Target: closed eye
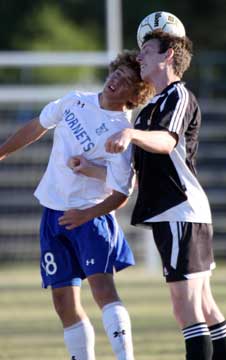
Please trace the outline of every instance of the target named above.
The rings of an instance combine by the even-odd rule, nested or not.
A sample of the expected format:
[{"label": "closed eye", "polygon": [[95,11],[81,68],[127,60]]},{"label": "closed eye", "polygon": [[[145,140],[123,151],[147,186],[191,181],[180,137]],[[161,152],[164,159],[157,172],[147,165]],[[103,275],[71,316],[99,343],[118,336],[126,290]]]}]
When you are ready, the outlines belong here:
[{"label": "closed eye", "polygon": [[128,87],[132,85],[133,81],[132,83],[132,78],[131,80],[127,74],[124,74],[126,73],[122,70],[124,69],[118,69],[117,71],[120,75],[122,78],[124,82],[124,83],[128,85]]}]

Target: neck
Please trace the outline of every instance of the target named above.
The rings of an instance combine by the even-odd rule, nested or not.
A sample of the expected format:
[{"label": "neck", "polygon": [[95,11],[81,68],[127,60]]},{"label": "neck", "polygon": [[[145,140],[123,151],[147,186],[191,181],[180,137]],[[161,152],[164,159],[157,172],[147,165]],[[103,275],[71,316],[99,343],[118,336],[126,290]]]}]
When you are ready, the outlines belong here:
[{"label": "neck", "polygon": [[102,93],[99,93],[98,97],[99,99],[99,103],[101,108],[112,111],[125,111],[126,109],[125,105],[117,102],[117,103],[113,101],[107,97]]},{"label": "neck", "polygon": [[174,82],[182,80],[179,77],[174,74],[167,74],[165,73],[161,75],[163,76],[155,76],[157,77],[152,79],[152,83],[153,83],[157,94],[159,94],[168,86]]}]

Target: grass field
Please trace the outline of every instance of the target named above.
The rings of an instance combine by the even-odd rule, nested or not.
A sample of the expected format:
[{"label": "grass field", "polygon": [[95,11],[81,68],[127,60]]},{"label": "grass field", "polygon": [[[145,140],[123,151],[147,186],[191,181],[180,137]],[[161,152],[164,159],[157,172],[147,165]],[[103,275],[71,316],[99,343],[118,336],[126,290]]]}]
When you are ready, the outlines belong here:
[{"label": "grass field", "polygon": [[[14,266],[0,267],[0,359],[9,360],[68,360],[69,357],[64,347],[61,324],[57,318],[52,307],[50,291],[40,289],[40,282],[38,265]],[[135,352],[137,360],[184,360],[184,346],[182,338],[171,313],[171,307],[167,287],[161,277],[152,277],[141,268],[131,268],[117,275],[116,280],[120,294],[130,313],[132,321]],[[82,294],[83,303],[96,330],[96,358],[103,360],[113,360],[114,358],[102,327],[100,311],[93,302],[86,282],[84,282]],[[218,303],[226,315],[226,266],[219,266],[214,272],[212,283],[213,290]]]}]

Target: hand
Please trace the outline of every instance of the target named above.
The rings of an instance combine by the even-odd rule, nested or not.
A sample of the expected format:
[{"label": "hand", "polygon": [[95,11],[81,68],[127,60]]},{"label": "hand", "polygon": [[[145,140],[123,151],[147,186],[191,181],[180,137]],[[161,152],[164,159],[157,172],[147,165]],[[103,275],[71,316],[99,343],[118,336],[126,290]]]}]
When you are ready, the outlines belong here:
[{"label": "hand", "polygon": [[88,160],[82,156],[75,156],[70,158],[68,162],[68,166],[71,168],[74,173],[79,173],[88,177],[95,178],[99,180],[105,181],[106,179],[106,173],[107,171],[105,166],[102,166],[94,164],[93,162]]},{"label": "hand", "polygon": [[131,141],[132,129],[128,128],[126,129],[125,129],[112,135],[112,136],[108,138],[105,144],[105,148],[107,152],[112,153],[117,153],[124,152],[128,147]]},{"label": "hand", "polygon": [[67,230],[71,230],[85,223],[90,220],[90,217],[87,210],[71,209],[66,211],[65,211],[63,216],[59,217],[58,221],[59,225],[64,226],[65,226]]},{"label": "hand", "polygon": [[87,172],[91,165],[91,163],[86,159],[82,156],[81,155],[79,156],[75,156],[70,158],[68,162],[68,166],[71,168],[74,173],[80,173],[84,175],[87,175]]}]

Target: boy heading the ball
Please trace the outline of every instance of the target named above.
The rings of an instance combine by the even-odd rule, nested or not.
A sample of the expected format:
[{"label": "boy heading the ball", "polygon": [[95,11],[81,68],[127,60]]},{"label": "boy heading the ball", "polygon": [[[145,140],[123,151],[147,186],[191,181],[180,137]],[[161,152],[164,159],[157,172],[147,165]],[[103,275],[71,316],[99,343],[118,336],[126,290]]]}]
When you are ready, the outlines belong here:
[{"label": "boy heading the ball", "polygon": [[141,67],[141,76],[144,81],[154,85],[156,94],[138,115],[135,124],[135,129],[127,128],[109,138],[106,144],[106,150],[111,153],[120,153],[126,150],[131,143],[135,145],[135,166],[138,176],[138,196],[132,217],[132,225],[144,225],[152,229],[155,242],[162,259],[164,275],[169,286],[173,308],[174,315],[183,333],[186,347],[186,360],[219,360],[226,359],[226,324],[225,319],[215,302],[211,292],[210,277],[214,262],[212,247],[212,220],[208,200],[196,177],[195,163],[198,144],[198,136],[201,118],[200,110],[196,99],[181,80],[185,71],[189,68],[192,55],[192,42],[186,37],[178,37],[159,30],[146,34],[138,59]]}]

